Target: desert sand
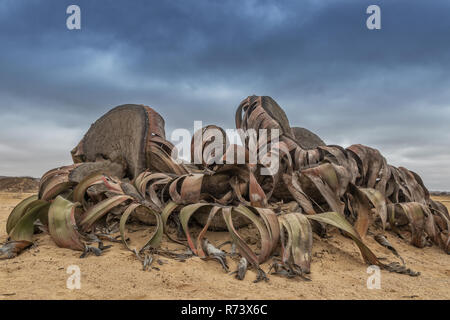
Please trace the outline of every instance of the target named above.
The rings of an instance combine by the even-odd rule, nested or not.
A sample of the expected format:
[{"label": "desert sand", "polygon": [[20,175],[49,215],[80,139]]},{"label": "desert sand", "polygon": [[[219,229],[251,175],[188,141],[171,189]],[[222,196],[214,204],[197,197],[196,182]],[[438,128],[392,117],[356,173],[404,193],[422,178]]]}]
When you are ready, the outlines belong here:
[{"label": "desert sand", "polygon": [[[80,252],[59,248],[54,244],[49,235],[41,234],[35,236],[36,246],[24,252],[14,259],[0,261],[0,300],[7,299],[446,299],[450,299],[450,257],[436,246],[419,249],[409,244],[388,232],[387,237],[403,257],[410,268],[421,273],[420,277],[414,277],[381,271],[381,289],[368,289],[366,284],[369,275],[358,250],[351,240],[342,236],[336,231],[331,231],[329,240],[314,236],[312,267],[309,282],[298,278],[291,279],[271,274],[268,282],[253,283],[257,273],[253,270],[249,270],[245,279],[241,281],[226,273],[216,261],[204,261],[196,257],[181,262],[164,257],[158,257],[164,264],[153,263],[160,270],[142,271],[141,263],[120,243],[113,243],[113,247],[99,257],[92,255],[84,259],[79,258]],[[24,193],[0,193],[0,242],[6,242],[5,224],[9,213],[16,204],[29,195]],[[81,289],[67,289],[66,282],[69,276],[66,269],[71,265],[79,266],[81,273]],[[368,237],[365,242],[380,257],[385,257],[389,261],[396,261],[393,255],[386,249],[377,244],[372,238]],[[226,233],[213,233],[210,238],[220,243],[226,240]],[[450,197],[434,197],[447,205],[450,209]],[[235,270],[236,262],[229,259],[231,270]],[[176,248],[166,240],[162,246]],[[269,268],[269,263],[261,266],[266,272]]]}]

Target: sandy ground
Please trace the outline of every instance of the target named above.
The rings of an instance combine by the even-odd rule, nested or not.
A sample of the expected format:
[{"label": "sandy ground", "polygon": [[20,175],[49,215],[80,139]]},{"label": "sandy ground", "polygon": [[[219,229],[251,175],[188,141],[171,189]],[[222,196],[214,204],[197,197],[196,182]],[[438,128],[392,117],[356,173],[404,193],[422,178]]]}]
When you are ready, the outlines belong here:
[{"label": "sandy ground", "polygon": [[[91,256],[84,259],[79,258],[79,252],[58,248],[47,234],[36,235],[37,246],[10,260],[0,260],[0,300],[5,299],[450,299],[450,256],[435,246],[419,249],[408,244],[388,233],[388,238],[404,258],[409,268],[422,273],[420,277],[413,277],[381,271],[381,289],[368,289],[366,284],[369,275],[356,246],[348,239],[335,232],[331,232],[332,238],[326,240],[314,237],[311,281],[307,282],[300,279],[289,279],[271,274],[269,282],[252,283],[257,274],[251,269],[242,282],[225,273],[217,261],[203,261],[197,257],[181,262],[162,257],[163,265],[153,264],[161,270],[142,271],[140,262],[119,243],[114,243],[112,248],[99,257]],[[7,217],[14,206],[28,194],[0,193],[0,242],[6,241],[5,226]],[[81,289],[68,290],[66,284],[69,275],[66,269],[71,265],[79,266],[81,273]],[[396,260],[389,251],[381,247],[369,237],[366,242],[379,257],[385,257],[392,261]],[[227,235],[215,232],[211,237],[223,242]],[[441,197],[450,208],[450,197]],[[230,266],[234,271],[236,263],[231,261]],[[267,271],[269,267],[266,263],[262,268]],[[167,246],[168,242],[164,240],[163,247]]]}]

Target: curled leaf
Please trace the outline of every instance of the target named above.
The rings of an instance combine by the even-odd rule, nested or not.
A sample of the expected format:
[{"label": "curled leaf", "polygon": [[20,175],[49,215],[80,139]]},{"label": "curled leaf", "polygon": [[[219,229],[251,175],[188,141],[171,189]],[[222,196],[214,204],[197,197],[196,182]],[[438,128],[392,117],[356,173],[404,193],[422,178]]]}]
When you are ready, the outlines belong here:
[{"label": "curled leaf", "polygon": [[68,248],[75,250],[82,251],[85,249],[85,245],[81,239],[81,237],[77,230],[75,218],[76,209],[79,205],[79,203],[74,203],[65,199],[59,195],[52,203],[49,209],[48,215],[49,219],[49,232],[52,238],[59,247]]},{"label": "curled leaf", "polygon": [[[160,214],[154,211],[149,208],[137,203],[132,203],[134,204],[129,205],[123,214],[120,220],[120,232],[122,241],[127,248],[131,251],[140,253],[144,250],[150,248],[158,248],[160,243],[162,239],[163,231],[163,222]],[[156,229],[149,238],[149,240],[138,250],[135,248],[131,248],[128,243],[127,239],[125,235],[125,226],[128,219],[131,213],[138,208],[142,208],[155,217],[157,222]]]},{"label": "curled leaf", "polygon": [[360,251],[365,262],[371,265],[381,265],[380,261],[379,261],[375,255],[363,242],[359,235],[347,220],[341,215],[335,212],[328,212],[320,214],[312,215],[307,215],[308,219],[316,220],[317,221],[332,225],[346,232],[354,241],[360,250]]},{"label": "curled leaf", "polygon": [[302,273],[310,273],[311,255],[312,245],[313,241],[311,224],[306,216],[300,213],[289,213],[279,217],[281,233],[282,255],[282,262],[286,265],[295,265],[300,267]]},{"label": "curled leaf", "polygon": [[37,200],[38,200],[38,195],[33,195],[21,201],[13,210],[8,217],[6,225],[6,231],[8,235],[10,232],[24,214],[25,214],[26,210],[31,203]]},{"label": "curled leaf", "polygon": [[132,198],[131,196],[123,195],[119,195],[106,199],[92,207],[87,211],[84,214],[81,218],[80,225],[84,231],[88,230],[94,223],[108,212],[113,208]]}]

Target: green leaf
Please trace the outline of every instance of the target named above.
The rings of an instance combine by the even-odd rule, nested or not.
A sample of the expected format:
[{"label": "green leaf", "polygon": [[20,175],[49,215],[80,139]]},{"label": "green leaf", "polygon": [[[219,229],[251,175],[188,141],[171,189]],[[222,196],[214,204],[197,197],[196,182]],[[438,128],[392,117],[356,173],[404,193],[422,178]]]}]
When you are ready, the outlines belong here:
[{"label": "green leaf", "polygon": [[188,224],[191,217],[197,210],[203,207],[208,206],[212,206],[211,204],[205,203],[198,203],[194,204],[188,205],[181,209],[179,216],[182,227],[186,235],[188,243],[191,249],[194,254],[198,255],[197,245],[194,242],[192,238],[190,233]]},{"label": "green leaf", "polygon": [[85,245],[81,240],[79,232],[78,234],[75,218],[75,210],[80,204],[69,201],[60,196],[58,196],[51,204],[48,212],[49,232],[52,238],[59,247],[82,251],[85,249]]},{"label": "green leaf", "polygon": [[19,241],[28,241],[32,242],[32,237],[34,233],[34,223],[39,217],[43,210],[48,209],[49,203],[45,201],[41,200],[36,200],[28,204],[26,211],[16,224],[11,230],[9,235],[12,240]]},{"label": "green leaf", "polygon": [[185,244],[177,240],[172,238],[169,233],[168,230],[167,222],[170,215],[177,209],[179,205],[172,201],[169,201],[162,211],[161,216],[163,224],[163,228],[164,232],[169,239],[174,242],[177,243],[184,245],[186,245]]},{"label": "green leaf", "polygon": [[363,242],[359,235],[351,225],[341,214],[334,212],[327,212],[320,214],[312,215],[308,215],[307,218],[332,225],[344,231],[352,238],[359,248],[365,262],[371,265],[382,265],[375,255]]},{"label": "green leaf", "polygon": [[82,180],[75,188],[73,193],[73,197],[74,201],[82,204],[83,208],[87,208],[86,202],[84,197],[87,189],[92,186],[98,184],[104,184],[110,191],[118,194],[122,194],[124,193],[121,187],[121,183],[98,172],[94,172]]},{"label": "green leaf", "polygon": [[87,211],[85,213],[80,221],[80,225],[84,231],[88,230],[96,221],[102,217],[112,209],[125,201],[132,199],[132,197],[125,195],[119,195],[104,200],[92,207]]},{"label": "green leaf", "polygon": [[37,200],[38,200],[38,195],[33,195],[21,201],[12,211],[9,216],[7,220],[6,227],[6,231],[8,235],[10,232],[24,214],[25,214],[26,210],[31,203]]},{"label": "green leaf", "polygon": [[141,207],[148,211],[149,213],[154,215],[157,221],[156,229],[150,237],[150,238],[142,247],[138,252],[139,253],[148,248],[158,248],[161,242],[163,233],[163,222],[160,214],[147,207],[137,203],[133,203],[126,209],[122,216],[120,220],[120,232],[122,241],[127,248],[132,252],[136,252],[135,248],[131,248],[126,240],[125,231],[126,222],[133,211],[140,207]]},{"label": "green leaf", "polygon": [[83,205],[85,201],[84,198],[86,191],[90,186],[103,183],[103,181],[104,175],[100,173],[93,173],[88,176],[81,181],[75,188],[73,194],[73,198],[74,202],[77,202]]}]

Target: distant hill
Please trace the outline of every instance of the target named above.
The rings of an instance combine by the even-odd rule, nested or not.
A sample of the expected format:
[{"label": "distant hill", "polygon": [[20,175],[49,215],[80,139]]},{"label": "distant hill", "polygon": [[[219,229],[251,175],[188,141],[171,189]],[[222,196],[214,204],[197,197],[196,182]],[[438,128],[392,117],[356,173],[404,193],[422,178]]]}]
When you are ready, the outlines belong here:
[{"label": "distant hill", "polygon": [[450,192],[446,191],[430,191],[430,194],[434,196],[449,196],[450,194]]},{"label": "distant hill", "polygon": [[30,177],[10,177],[0,176],[0,192],[21,192],[30,193],[37,192],[39,187],[39,179]]}]

